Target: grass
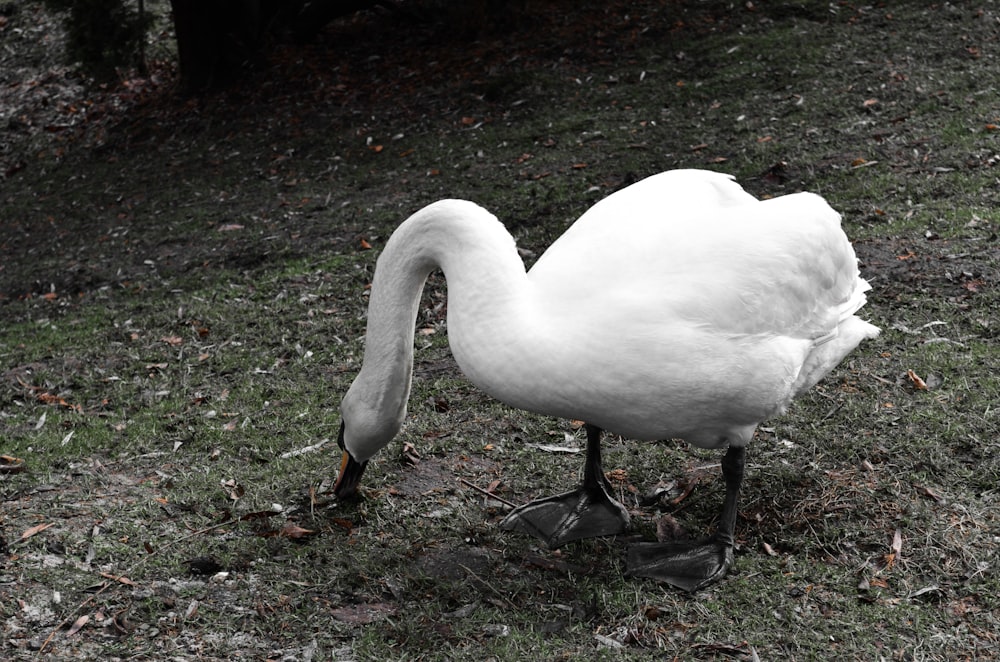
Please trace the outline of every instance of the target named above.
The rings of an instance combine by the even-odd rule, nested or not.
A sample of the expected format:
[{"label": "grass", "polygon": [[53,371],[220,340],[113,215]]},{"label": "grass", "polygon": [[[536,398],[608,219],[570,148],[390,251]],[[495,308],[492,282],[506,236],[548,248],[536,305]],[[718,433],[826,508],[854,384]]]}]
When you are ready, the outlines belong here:
[{"label": "grass", "polygon": [[[996,349],[998,200],[996,150],[997,26],[993,8],[956,3],[934,7],[759,2],[753,10],[692,3],[632,3],[628,14],[585,5],[575,14],[544,5],[513,33],[451,44],[444,25],[347,21],[335,27],[336,58],[313,46],[308,61],[285,71],[285,50],[252,86],[201,101],[196,113],[181,113],[170,94],[93,133],[29,152],[29,168],[3,182],[2,243],[11,256],[0,271],[1,453],[23,459],[30,471],[0,475],[2,654],[15,659],[620,659],[984,659],[998,632]],[[572,487],[582,464],[581,455],[545,453],[531,445],[583,442],[569,422],[525,414],[494,402],[462,379],[447,350],[445,282],[432,277],[421,306],[411,413],[399,439],[366,470],[366,500],[344,505],[326,496],[337,469],[338,401],[361,365],[366,295],[378,249],[405,215],[440,196],[468,197],[496,211],[532,260],[584,209],[625,182],[669,167],[709,167],[734,173],[757,196],[816,190],[840,211],[873,288],[864,315],[883,330],[784,415],[765,423],[751,447],[733,573],[695,597],[622,576],[627,541],[652,537],[665,514],[695,534],[711,530],[722,495],[717,455],[675,442],[606,441],[607,464],[635,522],[630,535],[547,550],[497,527],[505,508],[469,487],[496,484],[497,495],[516,503]],[[636,500],[659,485],[669,496],[645,508]],[[226,575],[191,570],[198,558],[210,558]],[[72,635],[67,627],[83,614],[90,620]]]}]

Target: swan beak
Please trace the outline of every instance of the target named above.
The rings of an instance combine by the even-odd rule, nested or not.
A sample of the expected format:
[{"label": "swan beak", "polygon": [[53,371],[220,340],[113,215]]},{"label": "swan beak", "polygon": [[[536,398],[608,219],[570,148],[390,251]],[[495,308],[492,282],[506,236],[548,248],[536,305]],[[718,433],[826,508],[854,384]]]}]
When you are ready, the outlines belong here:
[{"label": "swan beak", "polygon": [[343,436],[344,432],[344,425],[342,421],[338,438],[338,444],[343,450],[339,474],[333,489],[334,494],[340,499],[351,499],[357,496],[358,487],[365,468],[368,462],[357,462],[344,446]]}]

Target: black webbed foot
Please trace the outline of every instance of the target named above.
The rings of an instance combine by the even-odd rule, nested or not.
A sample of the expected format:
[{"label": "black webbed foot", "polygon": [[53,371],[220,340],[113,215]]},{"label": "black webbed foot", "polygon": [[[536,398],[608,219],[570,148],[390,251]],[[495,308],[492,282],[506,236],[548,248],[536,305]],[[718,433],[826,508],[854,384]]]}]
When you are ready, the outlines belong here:
[{"label": "black webbed foot", "polygon": [[631,520],[623,505],[610,496],[611,488],[603,473],[600,445],[601,429],[588,424],[586,428],[588,438],[587,455],[582,485],[576,490],[555,496],[536,500],[515,509],[500,524],[505,530],[525,532],[546,543],[551,549],[569,542],[585,538],[619,534],[625,530]]}]

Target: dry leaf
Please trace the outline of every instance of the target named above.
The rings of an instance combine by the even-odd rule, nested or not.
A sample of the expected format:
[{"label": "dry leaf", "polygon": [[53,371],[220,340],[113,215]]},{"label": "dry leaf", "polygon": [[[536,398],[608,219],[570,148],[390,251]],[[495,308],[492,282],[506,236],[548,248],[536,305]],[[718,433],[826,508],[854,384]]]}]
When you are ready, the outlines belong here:
[{"label": "dry leaf", "polygon": [[370,603],[366,604],[361,604],[345,606],[332,609],[331,614],[336,620],[350,624],[361,625],[368,624],[387,617],[395,613],[396,609],[393,605],[386,603]]},{"label": "dry leaf", "polygon": [[935,492],[935,491],[928,487],[916,485],[915,488],[924,495],[929,497],[938,503],[944,503],[944,498],[940,495]]},{"label": "dry leaf", "polygon": [[244,488],[234,480],[230,479],[224,479],[219,482],[231,500],[237,500],[243,496],[245,492]]},{"label": "dry leaf", "polygon": [[891,546],[891,552],[898,557],[901,553],[902,541],[901,532],[898,528],[894,533],[893,540]]},{"label": "dry leaf", "polygon": [[185,620],[189,620],[197,614],[199,603],[197,600],[192,600],[185,611],[184,618]]},{"label": "dry leaf", "polygon": [[133,581],[124,576],[120,576],[104,572],[100,572],[100,576],[125,585],[132,586],[137,585]]},{"label": "dry leaf", "polygon": [[72,636],[76,634],[91,618],[87,615],[81,615],[73,624],[67,633],[67,636]]},{"label": "dry leaf", "polygon": [[24,460],[14,457],[6,455],[0,455],[0,473],[19,473],[26,470]]},{"label": "dry leaf", "polygon": [[907,372],[907,376],[910,380],[913,386],[918,390],[924,391],[928,390],[928,387],[924,380],[917,375],[911,368]]},{"label": "dry leaf", "polygon": [[308,530],[300,527],[292,522],[288,521],[281,529],[278,534],[281,537],[293,539],[299,539],[314,534],[315,530]]},{"label": "dry leaf", "polygon": [[19,539],[22,541],[27,539],[54,525],[54,523],[47,523],[43,524],[39,524],[24,531]]},{"label": "dry leaf", "polygon": [[161,341],[171,346],[177,346],[182,344],[183,340],[181,337],[174,335],[168,336],[161,337]]}]

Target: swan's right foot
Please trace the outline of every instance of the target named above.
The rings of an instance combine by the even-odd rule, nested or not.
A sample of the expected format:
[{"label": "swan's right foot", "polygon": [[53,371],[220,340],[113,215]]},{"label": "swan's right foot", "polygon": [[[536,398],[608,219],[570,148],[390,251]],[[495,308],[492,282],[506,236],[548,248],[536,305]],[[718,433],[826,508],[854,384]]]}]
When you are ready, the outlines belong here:
[{"label": "swan's right foot", "polygon": [[721,579],[733,564],[733,546],[724,542],[710,539],[702,543],[640,543],[631,545],[628,550],[627,575],[652,579],[670,584],[689,592],[695,592]]},{"label": "swan's right foot", "polygon": [[721,579],[733,564],[734,534],[738,500],[745,469],[745,448],[731,446],[724,457],[721,464],[726,486],[726,495],[717,531],[707,540],[701,543],[674,542],[670,543],[641,543],[630,546],[628,552],[627,575],[649,578],[676,586],[690,592],[699,590]]}]

